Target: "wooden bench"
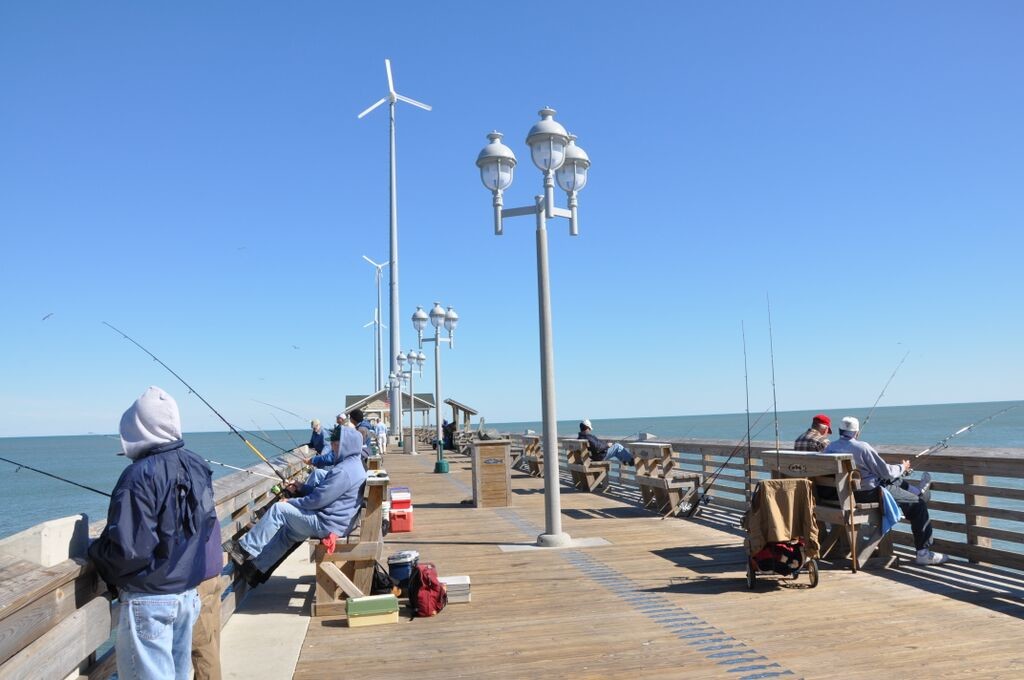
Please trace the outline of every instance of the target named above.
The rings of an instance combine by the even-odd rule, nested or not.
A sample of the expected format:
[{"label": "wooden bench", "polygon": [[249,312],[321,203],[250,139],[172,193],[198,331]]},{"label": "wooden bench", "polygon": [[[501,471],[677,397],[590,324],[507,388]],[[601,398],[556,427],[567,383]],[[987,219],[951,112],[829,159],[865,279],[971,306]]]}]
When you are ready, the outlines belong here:
[{"label": "wooden bench", "polygon": [[641,501],[644,507],[652,506],[666,517],[676,515],[686,503],[696,503],[701,483],[701,475],[696,472],[691,472],[675,469],[676,464],[670,444],[651,442],[631,442],[628,447],[634,457],[636,481],[641,493]]},{"label": "wooden bench", "polygon": [[312,609],[312,616],[317,617],[344,614],[346,610],[344,599],[350,597],[360,597],[371,594],[375,565],[382,558],[384,545],[382,533],[382,504],[390,481],[386,478],[368,478],[366,482],[366,504],[359,532],[358,540],[337,544],[333,553],[328,553],[322,541],[318,539],[309,540],[310,560],[316,563],[316,589]]},{"label": "wooden bench", "polygon": [[610,470],[610,461],[596,461],[592,459],[592,453],[589,448],[587,440],[579,439],[566,439],[562,441],[565,448],[568,467],[574,487],[591,492],[597,491],[608,485],[608,474]]},{"label": "wooden bench", "polygon": [[[780,467],[772,472],[773,477],[798,477],[809,478],[814,482],[816,499],[815,516],[819,523],[831,525],[831,529],[821,531],[820,553],[823,558],[841,546],[844,551],[848,546],[852,572],[856,572],[878,551],[877,557],[887,566],[892,560],[892,535],[882,536],[882,506],[880,500],[873,502],[857,502],[853,492],[859,488],[860,476],[850,454],[832,454],[780,451],[777,456]],[[764,451],[764,463],[772,467],[776,460],[776,451]]]},{"label": "wooden bench", "polygon": [[543,469],[544,457],[540,435],[523,435],[524,451],[521,459],[526,463],[528,472],[531,476],[538,477],[543,477]]}]

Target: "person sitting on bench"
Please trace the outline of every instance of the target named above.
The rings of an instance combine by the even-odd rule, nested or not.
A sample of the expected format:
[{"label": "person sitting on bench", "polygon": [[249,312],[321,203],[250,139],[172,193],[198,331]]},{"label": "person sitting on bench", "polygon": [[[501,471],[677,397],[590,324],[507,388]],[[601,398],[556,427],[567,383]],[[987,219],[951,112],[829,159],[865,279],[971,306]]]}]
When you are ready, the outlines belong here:
[{"label": "person sitting on bench", "polygon": [[634,458],[630,451],[618,443],[609,444],[592,434],[592,426],[589,419],[584,419],[579,426],[579,433],[577,438],[586,440],[591,454],[591,459],[595,461],[609,460],[614,459],[625,465],[634,466]]},{"label": "person sitting on bench", "polygon": [[813,452],[821,452],[828,446],[830,442],[827,435],[832,434],[830,418],[824,414],[818,414],[813,417],[811,427],[804,433],[797,438],[794,443],[794,450],[798,451]]},{"label": "person sitting on bench", "polygon": [[921,487],[911,485],[905,478],[911,473],[910,460],[903,460],[900,465],[887,464],[872,446],[857,439],[860,425],[856,417],[844,417],[839,428],[840,438],[827,447],[823,453],[850,453],[861,475],[861,487],[853,495],[858,502],[873,502],[876,498],[876,488],[881,486],[887,489],[910,521],[916,549],[916,563],[920,565],[937,565],[948,561],[948,555],[931,551],[932,529],[926,500],[931,480],[930,473],[923,473]]},{"label": "person sitting on bench", "polygon": [[340,433],[339,459],[330,467],[314,470],[303,485],[289,484],[287,490],[292,497],[275,503],[251,530],[239,540],[229,540],[222,545],[250,586],[265,582],[276,566],[296,544],[308,538],[325,538],[331,533],[343,538],[350,531],[354,517],[361,507],[363,499],[360,492],[366,479],[366,473],[362,463],[363,437],[353,427],[341,427]]}]

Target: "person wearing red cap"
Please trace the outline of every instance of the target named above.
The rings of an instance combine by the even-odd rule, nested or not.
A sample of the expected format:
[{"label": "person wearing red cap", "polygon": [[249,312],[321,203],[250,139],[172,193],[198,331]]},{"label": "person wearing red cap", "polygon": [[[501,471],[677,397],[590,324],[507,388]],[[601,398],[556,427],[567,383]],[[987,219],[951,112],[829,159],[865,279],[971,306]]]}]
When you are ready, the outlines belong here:
[{"label": "person wearing red cap", "polygon": [[822,452],[828,446],[830,442],[827,435],[832,434],[830,418],[824,414],[818,414],[813,417],[811,427],[804,433],[797,438],[794,443],[794,450],[808,452]]}]

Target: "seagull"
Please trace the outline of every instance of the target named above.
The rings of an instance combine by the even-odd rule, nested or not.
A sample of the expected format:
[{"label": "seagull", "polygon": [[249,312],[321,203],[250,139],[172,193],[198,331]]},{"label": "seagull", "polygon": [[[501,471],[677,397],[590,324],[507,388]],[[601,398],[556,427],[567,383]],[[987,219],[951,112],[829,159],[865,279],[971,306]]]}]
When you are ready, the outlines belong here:
[{"label": "seagull", "polygon": [[44,321],[51,317],[54,313],[50,312],[52,313],[49,313],[42,318],[41,321]]},{"label": "seagull", "polygon": [[299,346],[293,345],[292,344],[292,348],[296,350],[299,350],[300,348]]}]

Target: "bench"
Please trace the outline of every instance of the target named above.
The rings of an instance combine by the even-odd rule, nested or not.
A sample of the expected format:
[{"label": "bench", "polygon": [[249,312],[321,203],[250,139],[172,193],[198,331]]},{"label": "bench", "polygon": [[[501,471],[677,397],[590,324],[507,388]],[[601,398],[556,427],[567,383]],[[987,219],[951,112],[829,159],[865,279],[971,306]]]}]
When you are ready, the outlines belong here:
[{"label": "bench", "polygon": [[774,478],[792,477],[809,478],[814,482],[816,499],[815,516],[819,523],[831,525],[831,529],[821,531],[821,553],[822,559],[841,546],[849,548],[852,572],[856,572],[878,551],[877,557],[887,566],[892,560],[892,535],[882,536],[882,520],[881,489],[877,490],[879,497],[875,502],[857,502],[853,492],[858,489],[860,476],[850,454],[830,454],[772,450],[763,452],[765,465],[772,466],[777,456],[779,466],[771,473]]},{"label": "bench", "polygon": [[594,461],[587,440],[579,439],[566,439],[562,441],[565,448],[568,467],[574,487],[587,491],[594,492],[608,485],[608,474],[610,470],[610,461]]},{"label": "bench", "polygon": [[684,504],[696,503],[701,483],[701,475],[696,472],[691,472],[675,469],[676,464],[670,444],[651,442],[632,442],[628,447],[634,457],[636,481],[641,493],[641,501],[644,507],[652,506],[665,517],[673,516],[681,510]]},{"label": "bench", "polygon": [[540,435],[523,435],[524,452],[521,459],[526,463],[528,472],[531,476],[538,477],[543,477],[543,465],[544,457]]},{"label": "bench", "polygon": [[316,563],[316,587],[311,616],[317,617],[346,614],[345,598],[358,597],[371,594],[375,566],[382,557],[384,545],[382,534],[382,504],[390,481],[385,476],[366,479],[366,503],[357,541],[338,544],[330,554],[321,539],[308,540],[311,561]]}]

